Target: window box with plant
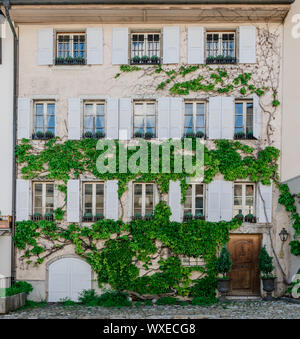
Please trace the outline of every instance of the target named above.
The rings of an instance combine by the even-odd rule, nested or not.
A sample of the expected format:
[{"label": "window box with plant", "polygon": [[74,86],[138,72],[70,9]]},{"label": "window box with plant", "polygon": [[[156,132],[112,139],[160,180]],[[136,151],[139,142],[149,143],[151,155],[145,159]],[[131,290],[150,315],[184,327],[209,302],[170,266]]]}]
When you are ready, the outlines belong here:
[{"label": "window box with plant", "polygon": [[229,251],[228,252],[227,246],[223,247],[217,261],[217,267],[218,273],[222,275],[222,276],[218,278],[218,283],[217,288],[221,295],[220,300],[221,301],[226,301],[226,296],[227,294],[230,290],[230,280],[228,276],[228,274],[230,271],[232,267],[232,262]]},{"label": "window box with plant", "polygon": [[51,221],[53,221],[54,218],[53,213],[45,213],[44,218],[44,220]]},{"label": "window box with plant", "polygon": [[73,57],[69,56],[65,58],[61,57],[57,57],[55,60],[55,64],[58,65],[85,65],[86,63],[85,59],[82,57]]},{"label": "window box with plant", "polygon": [[34,221],[38,221],[43,220],[43,217],[41,213],[39,212],[35,212],[32,217],[33,222]]},{"label": "window box with plant", "polygon": [[263,284],[263,290],[266,291],[267,295],[266,300],[271,301],[269,300],[273,300],[272,295],[272,293],[275,289],[275,281],[276,277],[273,273],[274,269],[273,263],[273,259],[268,253],[265,246],[263,246],[260,251],[260,253],[258,259],[258,268],[261,273],[261,277]]},{"label": "window box with plant", "polygon": [[256,218],[253,214],[247,214],[245,217],[245,222],[254,223],[256,223],[257,219]]},{"label": "window box with plant", "polygon": [[227,56],[219,55],[215,57],[214,56],[210,56],[206,58],[206,64],[236,64],[236,58],[231,56]]},{"label": "window box with plant", "polygon": [[93,214],[91,213],[84,213],[83,218],[82,217],[83,222],[93,222],[94,218],[93,219]]}]

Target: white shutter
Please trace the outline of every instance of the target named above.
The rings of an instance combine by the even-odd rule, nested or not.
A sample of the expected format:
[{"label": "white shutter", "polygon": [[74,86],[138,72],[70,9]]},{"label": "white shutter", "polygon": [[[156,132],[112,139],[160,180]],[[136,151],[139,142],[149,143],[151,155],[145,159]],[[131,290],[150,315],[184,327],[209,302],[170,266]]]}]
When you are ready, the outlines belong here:
[{"label": "white shutter", "polygon": [[260,100],[257,94],[254,94],[253,97],[253,136],[258,139],[260,138],[261,134],[261,109],[259,100]]},{"label": "white shutter", "polygon": [[222,121],[221,128],[221,138],[224,139],[233,139],[234,129],[234,98],[232,97],[222,97],[222,102],[221,121]]},{"label": "white shutter", "polygon": [[106,128],[106,132],[107,138],[114,139],[118,139],[119,135],[119,129],[118,131],[119,121],[119,100],[116,98],[108,98],[106,102],[107,106]]},{"label": "white shutter", "polygon": [[169,134],[170,138],[181,138],[183,134],[182,130],[183,120],[182,118],[183,100],[182,98],[170,98],[170,109],[169,116],[170,126],[170,130]]},{"label": "white shutter", "polygon": [[128,28],[113,28],[112,33],[112,64],[128,64]]},{"label": "white shutter", "polygon": [[169,184],[169,195],[168,193],[169,199],[169,204],[171,211],[172,215],[170,217],[170,221],[174,221],[179,222],[181,221],[181,208],[182,210],[181,201],[181,190],[180,181],[170,181]]},{"label": "white shutter", "polygon": [[[257,202],[258,200],[257,207],[257,212],[259,223],[267,223],[267,222],[271,223],[272,221],[272,184],[268,186],[269,185],[263,185],[259,182],[259,187],[261,194],[261,196],[258,190],[257,195]],[[265,202],[265,208],[264,210],[264,204]],[[265,211],[266,208],[266,214]]]},{"label": "white shutter", "polygon": [[169,115],[170,103],[169,98],[165,97],[158,99],[158,139],[170,138],[169,137],[169,127],[170,129],[169,120]]},{"label": "white shutter", "polygon": [[68,139],[73,140],[79,140],[80,138],[81,130],[80,126],[81,118],[81,103],[80,98],[70,98],[68,101]]},{"label": "white shutter", "polygon": [[18,109],[17,134],[17,138],[20,139],[24,138],[28,140],[31,136],[31,107],[31,100],[28,98],[18,98]]},{"label": "white shutter", "polygon": [[207,220],[212,222],[216,222],[220,221],[221,205],[220,201],[221,189],[221,181],[219,180],[215,180],[208,184],[207,201],[208,199],[207,206]]},{"label": "white shutter", "polygon": [[16,221],[20,221],[29,220],[30,200],[30,181],[21,179],[17,179],[16,188]]},{"label": "white shutter", "polygon": [[53,28],[45,28],[47,29],[42,29],[38,30],[38,65],[52,65],[53,63],[53,44],[54,40],[53,35]]},{"label": "white shutter", "polygon": [[221,122],[222,102],[222,97],[210,97],[209,100],[208,124],[208,135],[209,139],[220,139],[221,137]]},{"label": "white shutter", "polygon": [[102,64],[103,62],[103,35],[102,28],[87,28],[86,32],[87,36],[87,64]]},{"label": "white shutter", "polygon": [[108,219],[118,220],[118,202],[119,204],[118,195],[118,181],[116,180],[108,180],[110,181],[106,181],[105,186],[106,187],[105,192],[105,218]]},{"label": "white shutter", "polygon": [[120,107],[119,112],[119,139],[122,140],[128,140],[131,138],[132,114],[132,110],[131,99],[129,98],[121,98],[119,103]]},{"label": "white shutter", "polygon": [[256,27],[254,26],[240,26],[239,29],[239,62],[242,63],[256,63]]},{"label": "white shutter", "polygon": [[177,26],[169,26],[163,28],[163,63],[166,64],[174,64],[179,63],[179,52],[180,34],[179,27]]},{"label": "white shutter", "polygon": [[232,182],[226,181],[220,181],[220,192],[221,190],[220,198],[221,212],[220,216],[221,220],[228,221],[232,220],[233,216],[233,187]]},{"label": "white shutter", "polygon": [[192,27],[188,27],[188,64],[203,64],[204,62],[204,27],[198,26],[190,26]]},{"label": "white shutter", "polygon": [[79,222],[80,220],[80,181],[78,180],[68,180],[67,187],[67,221],[70,222]]}]

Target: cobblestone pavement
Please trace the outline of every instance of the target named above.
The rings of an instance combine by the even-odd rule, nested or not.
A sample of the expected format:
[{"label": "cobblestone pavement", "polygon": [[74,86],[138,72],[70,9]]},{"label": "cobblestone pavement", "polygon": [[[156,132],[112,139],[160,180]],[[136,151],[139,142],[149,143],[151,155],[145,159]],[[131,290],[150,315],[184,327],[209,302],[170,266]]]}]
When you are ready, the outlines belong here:
[{"label": "cobblestone pavement", "polygon": [[0,316],[0,319],[11,319],[15,318],[24,319],[51,319],[56,318],[61,319],[216,319],[220,318],[250,319],[254,318],[263,319],[300,319],[300,304],[294,304],[283,301],[276,301],[268,302],[260,301],[232,301],[227,303],[219,304],[207,307],[197,306],[142,306],[125,307],[120,309],[116,308],[90,307],[80,306],[63,306],[59,304],[48,304],[43,307],[28,308]]}]

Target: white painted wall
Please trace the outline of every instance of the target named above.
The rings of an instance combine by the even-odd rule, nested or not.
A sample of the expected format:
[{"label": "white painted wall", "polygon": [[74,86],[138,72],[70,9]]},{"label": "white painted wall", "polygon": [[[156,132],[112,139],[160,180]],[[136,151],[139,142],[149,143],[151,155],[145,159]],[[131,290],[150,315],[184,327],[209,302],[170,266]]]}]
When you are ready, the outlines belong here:
[{"label": "white painted wall", "polygon": [[[0,64],[0,210],[2,215],[12,215],[12,173],[13,141],[13,37],[7,21],[2,28],[2,64]],[[11,276],[10,267],[10,248],[11,236],[0,236],[0,274]]]}]

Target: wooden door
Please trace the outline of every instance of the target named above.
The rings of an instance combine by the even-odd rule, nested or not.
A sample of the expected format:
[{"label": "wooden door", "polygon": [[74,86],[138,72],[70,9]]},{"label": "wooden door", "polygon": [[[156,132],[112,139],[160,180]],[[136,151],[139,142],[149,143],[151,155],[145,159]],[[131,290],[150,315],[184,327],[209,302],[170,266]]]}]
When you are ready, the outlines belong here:
[{"label": "wooden door", "polygon": [[258,268],[258,258],[261,245],[261,234],[230,234],[230,240],[228,244],[228,249],[230,253],[233,264],[229,276],[231,280],[231,288],[230,295],[260,295],[260,280]]}]

